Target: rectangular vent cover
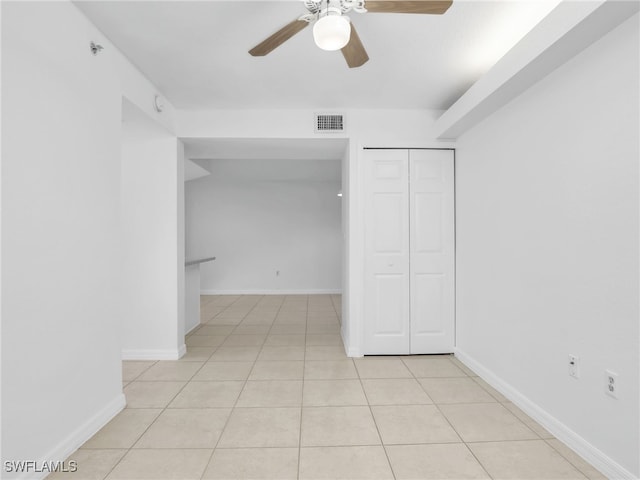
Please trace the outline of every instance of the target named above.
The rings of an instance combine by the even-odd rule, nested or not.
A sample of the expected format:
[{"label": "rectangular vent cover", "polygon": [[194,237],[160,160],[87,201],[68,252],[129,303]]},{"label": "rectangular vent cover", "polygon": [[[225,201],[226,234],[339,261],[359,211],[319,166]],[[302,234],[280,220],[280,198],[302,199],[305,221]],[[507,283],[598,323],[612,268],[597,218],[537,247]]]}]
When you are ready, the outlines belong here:
[{"label": "rectangular vent cover", "polygon": [[344,119],[342,114],[315,114],[315,132],[326,132],[331,133],[344,131]]}]

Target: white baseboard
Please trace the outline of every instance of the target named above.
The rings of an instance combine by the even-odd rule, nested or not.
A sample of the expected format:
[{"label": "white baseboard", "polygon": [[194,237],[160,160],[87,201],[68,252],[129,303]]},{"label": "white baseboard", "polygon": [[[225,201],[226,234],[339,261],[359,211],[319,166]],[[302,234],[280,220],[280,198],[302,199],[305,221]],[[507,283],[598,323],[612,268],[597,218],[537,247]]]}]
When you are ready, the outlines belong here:
[{"label": "white baseboard", "polygon": [[186,336],[194,330],[201,325],[201,322],[198,322],[190,328],[185,333]]},{"label": "white baseboard", "polygon": [[177,360],[183,356],[186,352],[186,347],[184,344],[177,349],[122,349],[122,360]]},{"label": "white baseboard", "polygon": [[318,289],[282,290],[257,289],[237,290],[221,290],[216,289],[212,290],[201,290],[200,295],[308,295],[331,294],[342,294],[342,289]]},{"label": "white baseboard", "polygon": [[345,332],[341,327],[340,333],[343,344],[347,357],[353,357],[357,358],[362,357],[364,356],[359,348],[354,347],[350,345],[349,346],[349,342],[345,340],[346,334],[345,336]]},{"label": "white baseboard", "polygon": [[355,348],[348,348],[346,351],[347,356],[353,358],[359,358],[364,357],[364,356],[360,350]]},{"label": "white baseboard", "polygon": [[[36,463],[41,466],[46,462],[53,462],[62,461],[66,459],[88,440],[121,411],[125,408],[126,402],[124,394],[120,393],[102,409],[75,430],[40,460]],[[50,473],[48,472],[33,472],[17,477],[21,480],[31,480],[42,479]]]},{"label": "white baseboard", "polygon": [[527,397],[463,351],[456,347],[455,352],[456,357],[490,385],[497,390],[513,403],[546,429],[558,439],[567,445],[581,457],[599,470],[610,479],[635,480],[637,477],[553,416],[532,401]]}]

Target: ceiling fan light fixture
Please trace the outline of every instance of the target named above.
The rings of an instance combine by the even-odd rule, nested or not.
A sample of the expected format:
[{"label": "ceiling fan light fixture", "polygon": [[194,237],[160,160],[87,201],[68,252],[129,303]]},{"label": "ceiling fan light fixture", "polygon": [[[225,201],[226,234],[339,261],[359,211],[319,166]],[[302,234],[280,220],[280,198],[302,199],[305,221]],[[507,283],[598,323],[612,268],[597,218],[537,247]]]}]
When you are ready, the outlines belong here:
[{"label": "ceiling fan light fixture", "polygon": [[314,25],[313,30],[314,40],[317,46],[323,50],[332,51],[339,50],[346,46],[350,39],[351,31],[351,26],[348,17],[340,15],[327,15],[317,20]]}]

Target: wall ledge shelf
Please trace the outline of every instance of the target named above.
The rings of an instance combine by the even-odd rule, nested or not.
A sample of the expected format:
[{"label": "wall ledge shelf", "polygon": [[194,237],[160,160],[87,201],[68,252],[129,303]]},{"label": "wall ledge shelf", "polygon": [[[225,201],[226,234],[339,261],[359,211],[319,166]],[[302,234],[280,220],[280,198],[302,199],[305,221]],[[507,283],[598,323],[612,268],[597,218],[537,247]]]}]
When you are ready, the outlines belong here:
[{"label": "wall ledge shelf", "polygon": [[216,260],[216,257],[208,257],[206,258],[197,259],[189,260],[185,261],[185,267],[196,265],[207,262]]}]

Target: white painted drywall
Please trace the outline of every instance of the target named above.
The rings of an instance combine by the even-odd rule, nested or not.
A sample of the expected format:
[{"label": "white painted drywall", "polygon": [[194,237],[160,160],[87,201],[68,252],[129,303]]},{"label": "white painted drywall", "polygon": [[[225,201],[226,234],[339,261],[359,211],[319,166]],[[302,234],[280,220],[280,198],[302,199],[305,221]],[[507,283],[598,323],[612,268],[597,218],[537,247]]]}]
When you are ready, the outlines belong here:
[{"label": "white painted drywall", "polygon": [[175,137],[150,119],[129,102],[125,100],[123,109],[122,138],[122,183],[121,210],[123,230],[123,243],[124,295],[122,319],[123,328],[122,347],[124,359],[177,359],[184,351],[184,246],[181,224],[184,210],[183,203],[183,164],[182,145]]},{"label": "white painted drywall", "polygon": [[[150,119],[163,126],[169,131],[174,131],[174,122],[175,110],[172,104],[162,93],[146,76],[141,73],[139,69],[108,40],[104,38],[103,43],[105,48],[113,52],[113,66],[116,71],[120,81],[122,96],[134,105]],[[155,97],[160,96],[163,106],[161,113],[155,107]]]},{"label": "white painted drywall", "polygon": [[[257,109],[221,110],[175,110],[175,127],[177,135],[184,138],[257,138],[294,139],[349,138],[357,143],[361,139],[385,143],[398,141],[407,142],[413,147],[423,146],[424,140],[433,142],[435,121],[443,112],[438,110],[412,109],[343,109],[337,108],[318,111],[311,109],[283,109],[261,110]],[[344,115],[345,129],[344,133],[315,133],[314,128],[315,113],[340,113]],[[441,142],[445,147],[451,144]]]},{"label": "white painted drywall", "polygon": [[327,138],[348,140],[348,148],[343,159],[347,175],[343,175],[343,192],[347,195],[348,221],[344,220],[347,229],[344,250],[349,264],[348,286],[343,285],[343,293],[348,290],[349,294],[343,298],[342,331],[346,349],[350,356],[362,356],[362,327],[363,323],[362,284],[362,275],[358,274],[363,268],[364,222],[360,212],[361,174],[360,169],[362,147],[387,147],[414,148],[437,147],[446,148],[454,146],[451,142],[435,140],[434,123],[443,112],[417,109],[411,110],[343,110],[338,108],[322,110],[326,112],[339,112],[345,114],[346,130],[341,134],[314,134],[314,114],[319,112],[308,109],[286,110],[215,110],[193,111],[179,110],[175,112],[175,126],[177,135],[185,139],[213,138],[222,140],[253,138],[282,139],[314,139]]},{"label": "white painted drywall", "polygon": [[[638,260],[639,56],[638,15],[634,16],[467,133],[458,139],[456,159],[457,197],[457,348],[466,358],[513,395],[517,397],[555,433],[616,479],[639,476],[639,361]],[[605,396],[605,368],[619,373],[619,399]],[[568,375],[568,354],[580,357],[580,379]]]},{"label": "white painted drywall", "polygon": [[640,10],[640,2],[594,0],[590,1],[562,1],[530,31],[485,74],[464,93],[435,123],[439,138],[456,138],[462,133],[506,104],[611,30],[632,16]]},{"label": "white painted drywall", "polygon": [[337,194],[340,189],[340,162],[327,160],[213,160],[208,163],[212,175],[186,183],[187,241],[187,258],[216,257],[216,261],[201,264],[201,291],[208,293],[233,292],[336,292],[341,290],[341,258],[342,254],[341,201]]},{"label": "white painted drywall", "polygon": [[[7,461],[63,460],[124,406],[121,382],[120,337],[120,226],[119,219],[121,86],[112,66],[112,52],[106,50],[94,58],[89,51],[89,40],[100,41],[101,34],[68,2],[13,2],[2,4],[2,427],[2,469]],[[3,471],[2,478],[35,478],[44,474],[11,474]]]},{"label": "white painted drywall", "polygon": [[186,346],[184,342],[184,338],[187,331],[186,322],[186,278],[185,265],[186,245],[185,232],[186,228],[185,223],[185,211],[186,207],[185,200],[185,148],[181,140],[176,139],[177,196],[175,197],[177,202],[175,225],[177,240],[176,258],[177,288],[177,300],[178,304],[176,330],[180,357],[186,352]]},{"label": "white painted drywall", "polygon": [[184,181],[188,181],[196,179],[211,174],[209,172],[196,163],[190,160],[185,160],[184,177]]},{"label": "white painted drywall", "polygon": [[200,315],[200,265],[198,264],[186,266],[185,271],[185,327],[184,325],[185,334],[188,333],[200,324],[201,320]]},{"label": "white painted drywall", "polygon": [[348,310],[349,300],[351,293],[351,277],[352,273],[351,261],[352,255],[348,247],[350,244],[350,205],[351,201],[350,182],[350,164],[349,160],[350,152],[350,143],[343,153],[341,161],[341,186],[342,196],[341,200],[342,234],[342,289],[341,336],[348,356],[349,354],[348,349],[351,344],[349,324],[350,315]]}]

